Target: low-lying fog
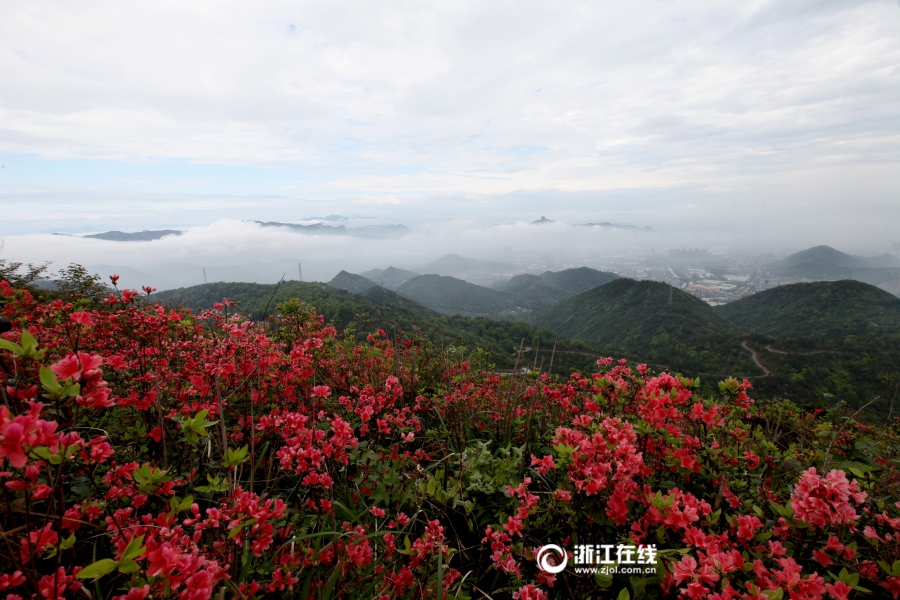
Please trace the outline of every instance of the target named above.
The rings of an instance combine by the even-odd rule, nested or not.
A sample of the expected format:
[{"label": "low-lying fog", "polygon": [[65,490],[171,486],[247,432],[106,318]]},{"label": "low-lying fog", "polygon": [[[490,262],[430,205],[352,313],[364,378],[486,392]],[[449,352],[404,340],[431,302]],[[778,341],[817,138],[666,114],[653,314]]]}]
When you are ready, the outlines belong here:
[{"label": "low-lying fog", "polygon": [[[408,233],[386,232],[387,237],[363,237],[354,234],[378,235],[377,225],[397,224],[401,219],[345,218],[321,222],[328,226],[345,226],[347,233],[312,234],[279,227],[264,227],[252,221],[221,219],[207,225],[178,228],[184,233],[150,241],[111,241],[81,237],[84,233],[6,235],[1,259],[30,263],[52,262],[51,272],[71,263],[81,264],[104,277],[114,272],[121,276],[119,285],[134,288],[149,284],[161,290],[217,281],[239,281],[269,283],[302,277],[306,281],[328,281],[342,269],[354,273],[391,266],[427,273],[423,265],[448,253],[505,263],[479,275],[493,281],[521,273],[585,266],[601,269],[610,265],[642,261],[647,257],[664,255],[672,248],[703,248],[709,252],[771,259],[818,244],[828,244],[847,252],[869,255],[900,250],[889,236],[873,236],[867,245],[833,235],[784,236],[779,243],[742,231],[739,221],[730,226],[688,228],[684,222],[656,223],[618,221],[616,227],[583,225],[592,221],[564,222],[547,213],[548,223],[534,224],[531,220],[496,224],[459,220],[407,219]],[[481,283],[478,278],[459,273],[462,277]]]}]

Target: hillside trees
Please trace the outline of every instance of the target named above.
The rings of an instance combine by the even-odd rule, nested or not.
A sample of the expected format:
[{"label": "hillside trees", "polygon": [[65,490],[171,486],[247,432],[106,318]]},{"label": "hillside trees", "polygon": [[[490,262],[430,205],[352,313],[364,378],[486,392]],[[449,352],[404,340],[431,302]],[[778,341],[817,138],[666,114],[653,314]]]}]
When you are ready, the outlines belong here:
[{"label": "hillside trees", "polygon": [[[462,355],[444,352],[421,338],[372,334],[363,341],[340,334],[306,303],[283,300],[266,323],[247,320],[228,299],[198,314],[144,301],[146,294],[116,290],[94,305],[77,295],[45,302],[2,281],[0,310],[15,326],[0,342],[4,370],[0,416],[0,588],[13,598],[219,598],[305,597],[328,598],[562,598],[628,594],[629,598],[845,598],[849,593],[900,596],[897,426],[869,427],[840,410],[807,412],[789,403],[755,403],[749,382],[725,378],[714,397],[699,396],[696,381],[605,358],[590,375],[503,377]],[[534,560],[537,549],[553,542],[573,554],[584,544],[655,545],[653,563],[642,574],[541,571]]]}]

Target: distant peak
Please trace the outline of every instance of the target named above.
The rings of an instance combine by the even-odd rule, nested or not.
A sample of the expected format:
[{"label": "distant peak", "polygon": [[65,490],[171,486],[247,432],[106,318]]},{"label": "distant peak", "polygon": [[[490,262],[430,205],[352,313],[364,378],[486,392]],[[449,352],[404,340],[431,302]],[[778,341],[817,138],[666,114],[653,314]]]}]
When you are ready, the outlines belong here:
[{"label": "distant peak", "polygon": [[538,220],[534,221],[530,224],[544,224],[555,223],[555,221],[553,220],[548,219],[544,216],[543,216]]},{"label": "distant peak", "polygon": [[185,232],[178,230],[147,230],[131,233],[119,231],[115,230],[96,234],[85,235],[84,238],[90,238],[111,241],[150,241],[157,240],[170,235],[179,236]]}]

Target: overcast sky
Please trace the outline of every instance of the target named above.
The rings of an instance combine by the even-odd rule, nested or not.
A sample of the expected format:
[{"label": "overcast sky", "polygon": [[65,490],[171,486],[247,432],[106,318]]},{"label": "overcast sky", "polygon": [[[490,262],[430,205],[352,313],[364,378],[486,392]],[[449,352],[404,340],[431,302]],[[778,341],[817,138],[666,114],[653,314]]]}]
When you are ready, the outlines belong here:
[{"label": "overcast sky", "polygon": [[8,238],[27,233],[202,225],[221,219],[298,219],[332,212],[414,223],[447,217],[485,224],[550,216],[566,221],[613,220],[664,229],[734,230],[761,239],[790,238],[817,244],[840,238],[850,250],[887,248],[900,240],[900,11],[897,0],[820,0],[518,2],[261,2],[95,2],[5,2],[0,4],[0,196],[4,211],[0,234]]}]

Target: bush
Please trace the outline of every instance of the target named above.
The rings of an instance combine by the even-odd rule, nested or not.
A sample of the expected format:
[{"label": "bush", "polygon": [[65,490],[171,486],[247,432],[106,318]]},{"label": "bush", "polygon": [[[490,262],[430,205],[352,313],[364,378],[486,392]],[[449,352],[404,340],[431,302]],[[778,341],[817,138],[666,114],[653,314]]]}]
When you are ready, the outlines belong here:
[{"label": "bush", "polygon": [[[362,343],[339,335],[308,305],[295,301],[281,304],[274,320],[264,325],[235,317],[227,299],[199,315],[150,303],[133,291],[114,292],[93,304],[62,299],[44,303],[2,281],[0,309],[17,327],[0,341],[6,371],[0,410],[0,480],[2,484],[0,586],[10,597],[177,598],[345,597],[420,598],[668,597],[757,599],[845,597],[849,594],[900,595],[897,428],[867,426],[838,410],[806,412],[790,404],[756,405],[746,381],[724,380],[715,399],[700,397],[693,380],[605,358],[594,375],[504,377],[415,337],[389,341],[383,331]],[[607,546],[625,558],[640,557],[641,574],[598,563]],[[546,560],[548,543],[567,551],[567,569]]]}]

